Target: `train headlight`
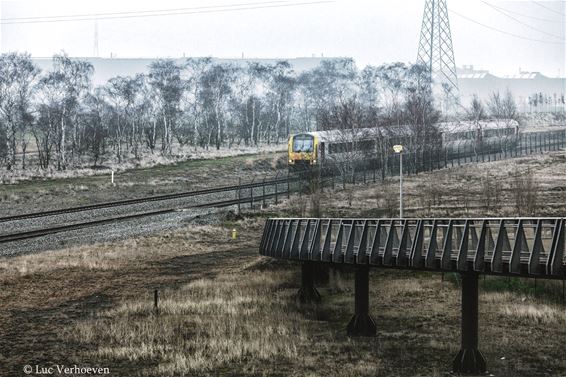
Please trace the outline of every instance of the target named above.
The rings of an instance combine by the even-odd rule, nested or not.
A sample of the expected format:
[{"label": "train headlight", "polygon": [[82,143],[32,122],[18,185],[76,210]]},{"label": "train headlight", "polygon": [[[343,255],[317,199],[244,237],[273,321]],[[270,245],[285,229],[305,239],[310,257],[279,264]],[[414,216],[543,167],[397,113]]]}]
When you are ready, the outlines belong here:
[{"label": "train headlight", "polygon": [[317,162],[317,161],[315,158],[313,161],[313,164],[316,164]]},{"label": "train headlight", "polygon": [[291,159],[290,158],[289,163],[292,163],[294,161]]}]

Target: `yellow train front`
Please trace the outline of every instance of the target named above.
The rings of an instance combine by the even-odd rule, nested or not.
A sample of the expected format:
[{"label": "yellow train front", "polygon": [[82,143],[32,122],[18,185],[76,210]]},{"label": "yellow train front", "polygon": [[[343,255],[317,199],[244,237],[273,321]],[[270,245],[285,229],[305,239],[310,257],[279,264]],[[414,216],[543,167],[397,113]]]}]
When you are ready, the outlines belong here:
[{"label": "yellow train front", "polygon": [[288,164],[290,172],[305,171],[317,166],[319,162],[319,149],[320,151],[319,139],[317,136],[310,133],[304,133],[300,134],[295,134],[290,136],[288,142]]}]

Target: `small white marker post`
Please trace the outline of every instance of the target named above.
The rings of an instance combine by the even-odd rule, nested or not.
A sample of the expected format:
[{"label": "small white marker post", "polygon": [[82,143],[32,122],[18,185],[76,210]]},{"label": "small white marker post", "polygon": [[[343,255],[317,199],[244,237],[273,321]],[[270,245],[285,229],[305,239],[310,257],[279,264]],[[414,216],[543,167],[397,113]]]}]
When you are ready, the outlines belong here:
[{"label": "small white marker post", "polygon": [[111,173],[111,183],[114,187],[115,184],[114,183],[114,170],[112,170]]}]

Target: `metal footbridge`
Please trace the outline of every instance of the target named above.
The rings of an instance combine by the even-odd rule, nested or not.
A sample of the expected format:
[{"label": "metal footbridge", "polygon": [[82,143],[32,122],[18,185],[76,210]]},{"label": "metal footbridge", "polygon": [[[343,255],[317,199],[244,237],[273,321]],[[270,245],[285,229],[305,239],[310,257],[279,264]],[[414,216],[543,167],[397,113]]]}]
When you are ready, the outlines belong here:
[{"label": "metal footbridge", "polygon": [[299,292],[299,298],[304,301],[321,299],[314,285],[315,264],[351,265],[355,267],[355,313],[347,328],[349,335],[373,336],[376,332],[376,326],[369,313],[369,268],[373,267],[450,272],[460,273],[462,280],[462,346],[452,365],[454,371],[462,373],[482,373],[486,371],[486,360],[478,349],[478,275],[485,274],[550,279],[566,279],[565,238],[566,218],[491,218],[381,219],[274,218],[266,221],[260,247],[260,254],[265,256],[302,262],[302,286]]}]

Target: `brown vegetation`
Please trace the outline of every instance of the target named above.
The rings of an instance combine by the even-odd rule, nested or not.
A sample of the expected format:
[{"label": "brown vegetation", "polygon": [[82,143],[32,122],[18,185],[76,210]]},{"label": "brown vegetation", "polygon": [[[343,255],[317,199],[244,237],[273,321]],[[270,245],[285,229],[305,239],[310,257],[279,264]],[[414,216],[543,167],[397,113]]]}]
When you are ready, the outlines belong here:
[{"label": "brown vegetation", "polygon": [[[331,270],[328,284],[319,287],[323,300],[319,305],[299,305],[294,298],[300,281],[298,265],[261,258],[256,253],[264,219],[257,217],[211,226],[190,226],[171,233],[102,245],[86,246],[0,260],[0,339],[0,374],[17,375],[25,364],[71,363],[108,366],[114,376],[243,375],[312,376],[445,376],[452,357],[459,348],[460,320],[460,289],[450,274],[444,282],[435,274],[373,269],[371,273],[370,309],[378,328],[377,338],[348,338],[344,329],[353,312],[353,274],[349,269]],[[489,371],[498,376],[563,376],[566,372],[562,343],[565,337],[566,311],[564,305],[544,293],[550,285],[539,288],[538,297],[532,294],[532,281],[508,285],[504,279],[492,278],[480,281],[480,347],[488,361]],[[532,172],[530,187],[538,187],[536,215],[550,215],[564,212],[562,192],[556,189],[564,184],[562,152],[534,158],[467,166],[456,173],[449,169],[406,178],[406,212],[411,216],[511,214],[516,210],[515,169]],[[303,195],[264,210],[264,216],[285,216],[298,209],[303,215],[338,216],[382,216],[397,212],[391,204],[397,196],[398,180],[389,180],[378,186],[355,186],[351,206],[344,191],[327,189],[313,197]],[[229,230],[237,227],[241,239],[229,241]],[[159,289],[158,311],[153,307],[153,290]],[[471,198],[466,204],[461,201],[465,193]],[[423,192],[432,198],[423,204]],[[490,175],[481,170],[490,167]]]}]

